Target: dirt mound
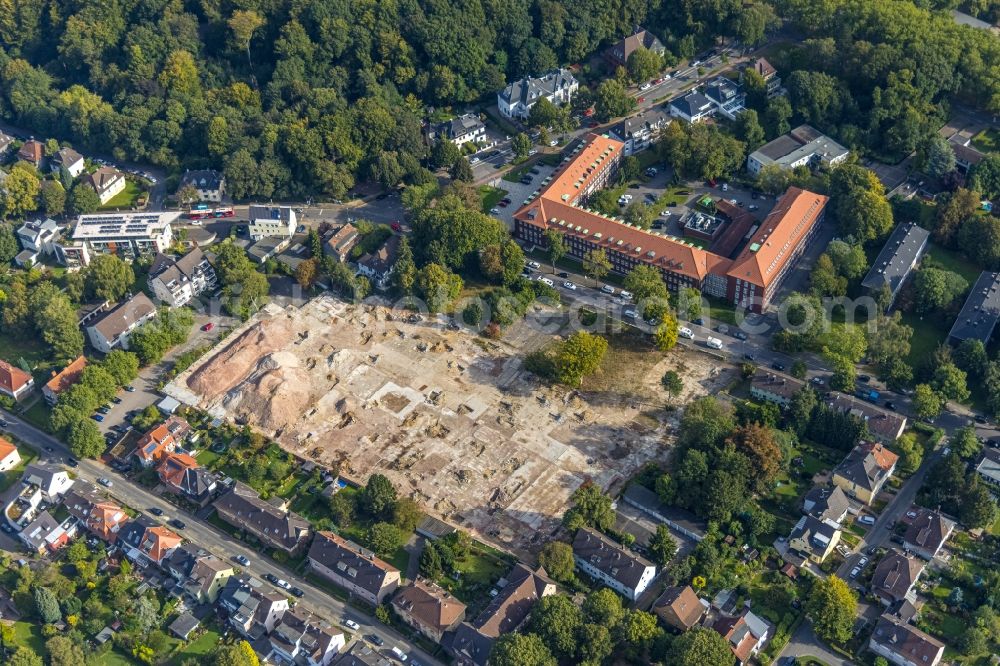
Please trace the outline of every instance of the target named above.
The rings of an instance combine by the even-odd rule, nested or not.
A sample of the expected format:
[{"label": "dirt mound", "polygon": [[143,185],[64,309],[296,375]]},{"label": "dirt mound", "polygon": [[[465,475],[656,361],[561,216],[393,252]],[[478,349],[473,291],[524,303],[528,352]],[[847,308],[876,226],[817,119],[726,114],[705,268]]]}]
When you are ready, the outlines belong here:
[{"label": "dirt mound", "polygon": [[188,387],[208,400],[213,401],[231,390],[258,368],[263,357],[285,347],[292,341],[294,334],[291,321],[285,317],[265,320],[246,330],[207,363],[191,374],[187,381]]},{"label": "dirt mound", "polygon": [[314,402],[310,392],[309,372],[298,365],[294,356],[287,352],[279,352],[263,358],[253,376],[241,385],[241,389],[228,395],[224,402],[226,408],[236,414],[239,420],[272,431],[283,430],[297,421],[305,406]]}]

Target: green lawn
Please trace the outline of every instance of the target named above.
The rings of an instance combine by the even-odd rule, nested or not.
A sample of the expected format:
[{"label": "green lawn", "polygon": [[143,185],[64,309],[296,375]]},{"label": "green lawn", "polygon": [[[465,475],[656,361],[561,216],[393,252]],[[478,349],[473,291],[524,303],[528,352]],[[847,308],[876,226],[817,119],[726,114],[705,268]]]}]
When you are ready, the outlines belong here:
[{"label": "green lawn", "polygon": [[215,453],[207,448],[199,451],[195,458],[199,464],[205,467],[213,467],[215,462],[219,460],[220,456],[219,454]]},{"label": "green lawn", "polygon": [[24,645],[31,648],[40,655],[46,654],[44,644],[46,639],[42,636],[40,625],[33,623],[22,621],[14,622],[14,642],[16,646]]},{"label": "green lawn", "polygon": [[31,336],[14,336],[4,333],[0,333],[0,350],[2,350],[2,358],[14,365],[19,365],[19,360],[24,359],[30,367],[47,360],[47,348],[38,338]]},{"label": "green lawn", "polygon": [[460,600],[478,612],[490,600],[489,591],[500,577],[510,569],[511,564],[500,553],[481,544],[475,542],[468,557],[456,563],[456,569],[460,573],[458,580],[444,575],[439,582]]},{"label": "green lawn", "polygon": [[17,446],[21,461],[16,467],[4,473],[0,474],[0,493],[6,490],[14,483],[20,479],[26,466],[36,459],[38,455],[35,450],[22,444],[18,443]]},{"label": "green lawn", "polygon": [[902,314],[903,323],[913,328],[913,334],[910,341],[911,349],[906,362],[912,367],[919,367],[923,360],[930,356],[937,347],[945,340],[950,329],[950,325],[942,319],[935,315],[921,317],[910,311]]},{"label": "green lawn", "polygon": [[171,661],[172,666],[178,666],[186,659],[192,658],[199,659],[203,659],[209,656],[215,649],[221,639],[220,635],[217,631],[209,630],[188,644],[178,652]]},{"label": "green lawn", "polygon": [[496,206],[498,202],[506,196],[508,192],[502,189],[488,186],[481,186],[479,190],[482,200],[482,212],[487,213]]},{"label": "green lawn", "polygon": [[21,412],[20,416],[30,423],[43,431],[50,432],[49,423],[49,419],[51,411],[44,399],[38,398],[29,409]]},{"label": "green lawn", "polygon": [[935,262],[945,269],[962,275],[971,286],[979,276],[983,270],[958,253],[940,246],[934,243],[930,243],[926,255],[927,258]]},{"label": "green lawn", "polygon": [[126,179],[126,185],[124,189],[105,204],[98,209],[102,210],[129,208],[133,207],[143,192],[142,188],[134,180]]},{"label": "green lawn", "polygon": [[998,518],[993,524],[990,528],[989,533],[996,537],[1000,537],[1000,518]]},{"label": "green lawn", "polygon": [[992,128],[987,128],[972,138],[972,145],[982,152],[996,152],[1000,151],[1000,130]]},{"label": "green lawn", "polygon": [[120,652],[116,648],[93,660],[93,664],[97,666],[132,666],[136,663],[135,659]]}]

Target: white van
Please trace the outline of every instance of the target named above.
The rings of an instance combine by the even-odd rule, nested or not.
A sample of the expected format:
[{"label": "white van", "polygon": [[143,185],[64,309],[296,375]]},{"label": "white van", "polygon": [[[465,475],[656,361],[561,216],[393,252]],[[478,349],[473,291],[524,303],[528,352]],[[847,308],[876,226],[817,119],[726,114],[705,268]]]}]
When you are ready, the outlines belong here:
[{"label": "white van", "polygon": [[605,284],[606,285],[603,285],[601,289],[604,293],[611,294],[613,295],[616,291],[615,288],[609,285]]},{"label": "white van", "polygon": [[694,334],[692,330],[686,327],[680,327],[678,330],[678,336],[688,339],[694,339]]},{"label": "white van", "polygon": [[710,348],[720,350],[723,348],[723,341],[717,338],[709,337],[706,340],[706,345]]},{"label": "white van", "polygon": [[408,658],[407,654],[398,647],[392,647],[391,651],[394,657],[395,657],[401,662],[406,662]]},{"label": "white van", "polygon": [[620,293],[620,297],[625,300],[631,300],[633,296],[631,293],[623,289]]}]

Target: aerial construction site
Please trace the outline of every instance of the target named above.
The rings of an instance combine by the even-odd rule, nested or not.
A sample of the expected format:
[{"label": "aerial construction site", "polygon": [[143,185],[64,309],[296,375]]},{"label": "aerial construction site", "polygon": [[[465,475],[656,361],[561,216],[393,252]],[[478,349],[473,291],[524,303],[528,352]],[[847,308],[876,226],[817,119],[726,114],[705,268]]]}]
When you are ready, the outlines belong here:
[{"label": "aerial construction site", "polygon": [[[300,307],[269,305],[167,386],[166,393],[224,419],[256,428],[299,456],[338,466],[343,475],[363,483],[374,472],[381,472],[432,515],[445,519],[521,556],[535,553],[558,526],[573,491],[589,478],[606,489],[619,490],[625,480],[647,462],[667,457],[673,416],[663,410],[664,396],[652,399],[663,372],[678,360],[657,355],[649,365],[630,373],[636,391],[588,392],[546,385],[521,367],[523,354],[550,342],[551,336],[522,323],[508,331],[504,342],[489,341],[464,330],[451,330],[438,319],[376,305],[347,303],[324,295]],[[688,394],[707,393],[719,387],[709,362],[689,364],[684,375]]]}]

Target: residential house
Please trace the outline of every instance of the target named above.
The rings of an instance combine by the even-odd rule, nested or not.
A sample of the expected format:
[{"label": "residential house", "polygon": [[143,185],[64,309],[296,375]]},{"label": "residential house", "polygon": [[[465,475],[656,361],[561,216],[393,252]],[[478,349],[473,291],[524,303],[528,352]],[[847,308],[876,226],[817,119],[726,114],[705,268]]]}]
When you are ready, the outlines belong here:
[{"label": "residential house", "polygon": [[97,350],[103,353],[108,353],[116,348],[129,349],[129,337],[132,332],[157,316],[157,310],[155,305],[144,292],[139,292],[124,301],[92,323],[87,325],[86,329],[90,343]]},{"label": "residential house", "polygon": [[983,271],[970,291],[962,308],[949,333],[949,342],[956,346],[966,340],[980,340],[985,346],[989,345],[998,320],[1000,320],[1000,273]]},{"label": "residential house", "polygon": [[0,472],[9,472],[20,464],[21,460],[17,447],[12,443],[0,436]]},{"label": "residential house", "polygon": [[173,242],[172,225],[180,216],[180,212],[153,212],[131,213],[105,213],[79,215],[71,237],[72,243],[62,243],[56,247],[57,255],[63,263],[87,265],[90,253],[100,254],[107,253],[116,254],[124,259],[135,259],[141,256],[166,252]]},{"label": "residential house", "polygon": [[981,481],[985,482],[991,493],[996,497],[1000,497],[1000,451],[992,448],[986,448],[983,451],[981,460],[976,465],[975,470]]},{"label": "residential house", "polygon": [[882,558],[877,565],[870,584],[870,591],[875,594],[884,605],[888,606],[904,600],[914,603],[916,596],[914,588],[917,581],[923,572],[925,565],[923,561],[914,555],[893,549]]},{"label": "residential house", "polygon": [[741,85],[723,76],[719,76],[706,84],[704,90],[704,94],[716,107],[719,113],[732,121],[745,110],[746,93],[742,89]]},{"label": "residential house", "polygon": [[353,641],[345,652],[335,659],[333,663],[337,666],[393,666],[394,662],[383,656],[373,647],[364,641]]},{"label": "residential house", "polygon": [[163,422],[142,436],[139,440],[134,454],[141,466],[149,467],[160,461],[163,457],[177,449],[184,441],[190,431],[190,425],[183,418],[172,415]]},{"label": "residential house", "polygon": [[69,147],[64,147],[57,151],[50,160],[50,170],[55,173],[60,172],[64,167],[72,178],[78,177],[84,170],[85,166],[85,162],[84,158],[81,154]]},{"label": "residential house", "polygon": [[773,65],[763,58],[758,58],[746,68],[755,72],[764,80],[767,97],[770,98],[781,94],[781,79]]},{"label": "residential house", "polygon": [[653,34],[641,27],[636,27],[635,31],[630,35],[624,38],[605,50],[604,56],[613,70],[618,67],[626,67],[630,55],[641,47],[662,57],[665,52],[665,48],[661,41]]},{"label": "residential house", "polygon": [[556,585],[547,575],[543,568],[534,570],[518,562],[505,578],[497,583],[498,592],[474,621],[461,623],[453,633],[445,635],[445,647],[454,658],[457,666],[485,666],[494,642],[502,635],[514,632],[525,623],[534,605],[539,599],[556,593]]},{"label": "residential house", "polygon": [[126,186],[126,180],[124,174],[112,167],[108,166],[104,166],[99,168],[88,176],[86,182],[95,190],[102,205],[106,204],[118,194],[124,190]]},{"label": "residential house", "polygon": [[625,547],[616,543],[593,529],[585,527],[577,531],[573,544],[574,559],[578,569],[621,594],[631,601],[636,601],[656,576],[656,566],[641,556]]},{"label": "residential house", "polygon": [[30,139],[23,143],[17,154],[18,159],[27,162],[40,169],[44,160],[45,150],[44,143],[34,139]]},{"label": "residential house", "polygon": [[61,232],[55,220],[48,218],[44,220],[39,219],[27,221],[17,229],[16,234],[21,246],[24,250],[31,251],[38,255],[49,255],[55,253],[55,244]]},{"label": "residential house", "polygon": [[212,202],[221,202],[225,192],[225,177],[221,172],[214,170],[188,170],[181,176],[180,187],[191,187],[197,192],[198,200]]},{"label": "residential house", "polygon": [[267,260],[276,256],[290,245],[290,237],[263,237],[246,248],[247,256],[259,265],[263,265]]},{"label": "residential house", "polygon": [[841,532],[838,523],[831,520],[820,520],[810,515],[803,515],[792,529],[787,542],[789,552],[803,560],[792,562],[797,565],[801,565],[803,561],[810,561],[821,565],[833,552],[841,537]]},{"label": "residential house", "polygon": [[240,577],[232,576],[227,581],[219,595],[217,605],[228,617],[229,624],[243,635],[252,639],[258,639],[274,630],[275,626],[289,608],[288,598],[284,594],[265,588],[261,581],[247,576]]},{"label": "residential house", "polygon": [[899,457],[879,443],[871,442],[860,442],[834,470],[832,481],[849,496],[869,505],[873,502],[887,480],[894,473]]},{"label": "residential house", "polygon": [[340,263],[347,263],[350,256],[350,252],[357,243],[359,239],[359,235],[356,228],[350,224],[345,224],[331,231],[324,237],[322,251],[324,255],[329,256],[333,258]]},{"label": "residential house", "polygon": [[450,142],[457,146],[461,146],[467,143],[487,143],[486,126],[476,113],[466,113],[438,125],[434,129],[432,138]]},{"label": "residential house", "polygon": [[699,598],[692,588],[688,585],[667,587],[653,604],[652,611],[668,626],[681,632],[685,632],[699,623],[708,609],[708,603]]},{"label": "residential house", "polygon": [[160,481],[169,491],[182,496],[200,506],[205,506],[211,499],[218,485],[216,478],[212,473],[199,465],[193,457],[186,453],[170,452],[162,456],[157,470]]},{"label": "residential house", "polygon": [[172,551],[181,545],[183,538],[145,515],[127,522],[119,531],[116,543],[128,559],[141,566],[152,564],[158,566],[165,566]]},{"label": "residential house", "polygon": [[58,401],[59,395],[71,386],[79,381],[83,371],[87,364],[87,360],[85,356],[81,355],[58,373],[53,372],[51,379],[43,386],[42,391],[44,399],[50,406],[54,406]]},{"label": "residential house", "polygon": [[670,114],[675,117],[680,118],[690,123],[696,123],[713,116],[718,110],[718,106],[710,99],[697,91],[693,91],[670,100],[668,107]]},{"label": "residential house", "polygon": [[747,159],[747,168],[750,173],[756,175],[764,166],[774,165],[783,170],[791,170],[800,166],[815,167],[820,165],[831,166],[844,162],[850,154],[849,150],[809,125],[802,125],[762,146],[750,154]]},{"label": "residential house", "polygon": [[369,278],[374,286],[379,289],[385,289],[389,284],[389,280],[393,272],[398,255],[401,237],[393,233],[376,252],[364,255],[357,263],[358,272]]},{"label": "residential house", "polygon": [[310,523],[297,514],[289,512],[283,504],[275,504],[261,499],[256,491],[241,482],[236,482],[229,492],[223,494],[214,503],[217,515],[224,521],[254,537],[265,546],[279,550],[294,556],[304,548],[310,535]]},{"label": "residential house", "polygon": [[624,156],[630,156],[652,146],[659,137],[662,131],[672,120],[670,114],[662,107],[653,107],[639,114],[621,121],[609,129],[610,135],[624,144]]},{"label": "residential house", "polygon": [[101,495],[95,486],[87,484],[77,484],[64,495],[63,504],[71,515],[88,531],[106,543],[114,544],[121,529],[128,522],[129,517],[119,505]]},{"label": "residential house", "polygon": [[34,387],[34,381],[31,374],[3,360],[0,360],[0,394],[19,401],[32,391]]},{"label": "residential house", "polygon": [[340,651],[345,647],[346,643],[343,633],[333,629],[326,623],[305,611],[297,608],[285,612],[269,636],[269,641],[272,652],[271,656],[277,663],[300,664],[307,666],[327,666]]},{"label": "residential house", "polygon": [[937,666],[942,660],[945,648],[945,644],[902,620],[884,613],[879,619],[869,640],[868,646],[871,651],[898,666]]},{"label": "residential house", "polygon": [[751,380],[750,391],[751,396],[756,399],[777,404],[782,407],[787,407],[796,393],[800,391],[805,385],[804,381],[789,376],[764,369],[758,369]]},{"label": "residential house", "polygon": [[891,295],[890,306],[894,301],[902,286],[923,255],[929,240],[929,232],[913,223],[905,222],[896,227],[882,248],[872,267],[862,282],[862,286],[873,295],[878,296],[887,286]]},{"label": "residential house", "polygon": [[183,641],[187,641],[191,633],[200,625],[200,621],[190,611],[185,611],[176,618],[168,627],[169,632],[178,638]]},{"label": "residential house", "polygon": [[825,486],[815,486],[807,492],[803,499],[803,512],[818,520],[823,521],[830,521],[839,525],[845,518],[850,507],[850,503],[842,488],[838,486],[829,487]]},{"label": "residential house", "polygon": [[557,69],[549,72],[538,78],[528,76],[512,83],[497,94],[497,102],[499,111],[503,116],[524,120],[528,118],[531,109],[539,100],[544,99],[557,106],[570,103],[580,85],[569,69]]},{"label": "residential house", "polygon": [[50,503],[57,503],[62,497],[73,485],[74,481],[69,476],[65,470],[55,467],[50,467],[40,463],[32,463],[26,467],[22,477],[22,484],[26,486],[37,486],[40,491],[42,499]]},{"label": "residential house", "polygon": [[949,143],[954,153],[956,160],[956,170],[964,176],[968,176],[971,169],[980,163],[987,156],[971,144],[972,137],[970,135],[957,132],[948,138]]},{"label": "residential house", "polygon": [[67,267],[70,272],[76,271],[89,264],[90,258],[90,252],[87,244],[81,241],[68,241],[57,242],[54,246],[56,258],[59,263]]},{"label": "residential house", "polygon": [[932,560],[939,552],[951,535],[955,526],[955,522],[937,511],[913,505],[900,519],[907,526],[903,539],[903,545],[904,549],[916,554],[926,560]]},{"label": "residential house", "polygon": [[902,435],[906,427],[907,421],[906,417],[884,408],[866,401],[861,400],[849,395],[836,392],[824,400],[824,404],[830,409],[843,413],[849,413],[865,423],[871,436],[881,443],[891,445]]},{"label": "residential house", "polygon": [[431,582],[419,578],[411,584],[402,588],[396,593],[391,602],[392,608],[400,618],[436,643],[441,643],[444,633],[452,630],[465,620],[466,612],[466,605],[454,597],[448,591]]},{"label": "residential house", "polygon": [[149,270],[148,284],[157,298],[172,307],[179,307],[185,305],[201,294],[216,287],[217,281],[215,270],[205,256],[201,248],[196,247],[178,259],[161,253],[157,254]]},{"label": "residential house", "polygon": [[373,605],[380,605],[400,584],[400,571],[386,562],[376,557],[374,553],[332,532],[318,532],[308,552],[308,560],[311,570]]},{"label": "residential house", "polygon": [[295,232],[297,223],[296,213],[293,208],[286,206],[273,206],[251,205],[248,211],[249,222],[248,227],[248,232],[252,241],[258,241],[266,237],[272,237],[290,239]]},{"label": "residential house", "polygon": [[739,666],[748,663],[753,656],[757,655],[771,636],[773,627],[768,621],[758,616],[747,609],[741,615],[733,617],[721,615],[710,627],[726,639],[734,655]]},{"label": "residential house", "polygon": [[215,603],[228,581],[235,573],[234,568],[226,562],[211,554],[202,554],[194,560],[193,564],[182,585],[185,593],[196,603]]},{"label": "residential house", "polygon": [[23,528],[18,536],[30,551],[40,554],[47,552],[54,552],[68,544],[76,532],[76,521],[72,517],[68,518],[60,524],[46,511],[42,511],[37,517]]},{"label": "residential house", "polygon": [[185,543],[172,551],[164,565],[164,569],[181,585],[186,582],[194,568],[195,564],[199,558],[208,554],[198,545],[191,543]]}]

